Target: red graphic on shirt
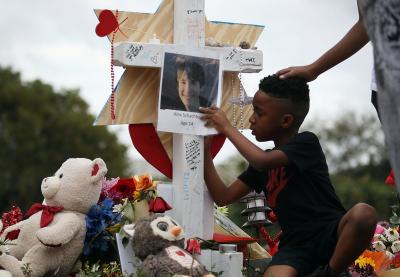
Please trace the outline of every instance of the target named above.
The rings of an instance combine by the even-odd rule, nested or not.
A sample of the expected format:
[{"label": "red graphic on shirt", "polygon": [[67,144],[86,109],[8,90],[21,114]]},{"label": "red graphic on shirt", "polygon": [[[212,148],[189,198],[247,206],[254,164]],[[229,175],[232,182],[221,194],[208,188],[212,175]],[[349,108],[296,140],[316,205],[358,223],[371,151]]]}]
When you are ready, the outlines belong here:
[{"label": "red graphic on shirt", "polygon": [[276,168],[269,171],[269,176],[268,181],[266,185],[267,191],[267,199],[269,206],[273,208],[276,207],[276,202],[278,195],[280,192],[286,185],[289,179],[287,175],[286,174],[284,167],[279,167],[281,168]]}]

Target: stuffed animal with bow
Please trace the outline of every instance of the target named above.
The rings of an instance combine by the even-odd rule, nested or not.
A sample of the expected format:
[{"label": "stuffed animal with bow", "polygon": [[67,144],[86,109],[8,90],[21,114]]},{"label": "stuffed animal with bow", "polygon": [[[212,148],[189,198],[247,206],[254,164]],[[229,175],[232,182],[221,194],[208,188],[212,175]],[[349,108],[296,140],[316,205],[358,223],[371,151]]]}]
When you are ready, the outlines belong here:
[{"label": "stuffed animal with bow", "polygon": [[204,266],[192,257],[192,255],[183,249],[184,243],[184,234],[182,228],[174,220],[167,216],[161,215],[155,215],[150,217],[140,219],[133,225],[126,225],[123,230],[131,236],[134,253],[142,262],[138,270],[142,277],[171,277],[175,275],[180,275],[196,277],[200,277],[205,276],[210,277],[214,275],[208,273]]},{"label": "stuffed animal with bow", "polygon": [[0,267],[11,273],[13,277],[24,277],[23,269],[30,271],[30,277],[47,276],[66,276],[71,272],[79,271],[80,264],[78,260],[83,248],[86,231],[85,217],[91,206],[97,203],[100,196],[102,181],[107,171],[106,163],[100,157],[93,160],[81,158],[67,159],[53,176],[44,178],[41,185],[41,190],[44,197],[43,203],[34,204],[27,214],[28,218],[5,229],[2,235],[4,238],[10,232],[20,229],[19,237],[11,242],[15,245],[10,245],[7,253],[3,252],[0,256]]}]

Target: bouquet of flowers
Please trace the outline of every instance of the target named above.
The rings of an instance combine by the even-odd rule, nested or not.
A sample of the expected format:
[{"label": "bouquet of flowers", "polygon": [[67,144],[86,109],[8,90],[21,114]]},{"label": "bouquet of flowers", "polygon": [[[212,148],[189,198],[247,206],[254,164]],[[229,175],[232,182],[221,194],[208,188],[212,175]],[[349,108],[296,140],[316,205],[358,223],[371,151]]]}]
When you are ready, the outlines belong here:
[{"label": "bouquet of flowers", "polygon": [[[118,261],[118,252],[115,240],[115,234],[118,233],[122,239],[123,243],[128,243],[127,236],[124,232],[122,227],[126,224],[131,224],[141,217],[148,216],[152,213],[162,213],[172,208],[162,198],[157,195],[156,190],[157,182],[152,180],[152,178],[148,173],[130,178],[115,178],[108,180],[104,178],[100,200],[96,205],[92,206],[86,218],[86,224],[87,230],[84,247],[83,256],[84,261],[96,262],[99,268],[108,268],[111,262]],[[105,263],[103,267],[100,262]],[[90,266],[85,267],[90,269]]]},{"label": "bouquet of flowers", "polygon": [[377,225],[375,233],[372,244],[372,248],[376,251],[384,251],[387,256],[392,260],[396,255],[400,254],[400,244],[398,228],[390,227],[388,223],[384,222]]},{"label": "bouquet of flowers", "polygon": [[[391,206],[393,215],[390,219],[390,223],[386,221],[382,221],[377,224],[373,238],[369,249],[363,252],[350,269],[352,276],[363,277],[377,276],[377,274],[388,270],[395,269],[400,267],[400,209],[399,205]],[[386,177],[385,183],[395,188],[395,185],[393,172],[392,170],[387,178]]]},{"label": "bouquet of flowers", "polygon": [[[131,224],[141,217],[148,216],[152,213],[163,213],[171,208],[162,198],[157,195],[156,188],[157,183],[148,173],[130,178],[113,178],[109,180],[103,179],[101,196],[97,204],[92,206],[86,217],[86,226],[87,230],[85,240],[82,257],[83,267],[77,276],[103,276],[116,277],[123,276],[119,262],[118,251],[115,240],[115,234],[119,233],[121,238],[127,242],[127,239],[122,227],[126,224]],[[0,223],[0,234],[8,227],[17,223],[23,219],[23,213],[19,207],[13,206],[10,211],[2,213],[2,227]],[[0,245],[4,247],[10,244],[20,234],[18,229],[7,234],[7,238],[0,240]]]},{"label": "bouquet of flowers", "polygon": [[386,226],[386,222],[382,222],[377,225],[374,237],[371,243],[370,249],[365,251],[359,256],[350,269],[352,276],[361,277],[374,277],[379,273],[389,269],[398,267],[397,261],[400,257],[400,249],[396,248],[397,243],[395,243],[399,238],[398,231],[393,228]]}]

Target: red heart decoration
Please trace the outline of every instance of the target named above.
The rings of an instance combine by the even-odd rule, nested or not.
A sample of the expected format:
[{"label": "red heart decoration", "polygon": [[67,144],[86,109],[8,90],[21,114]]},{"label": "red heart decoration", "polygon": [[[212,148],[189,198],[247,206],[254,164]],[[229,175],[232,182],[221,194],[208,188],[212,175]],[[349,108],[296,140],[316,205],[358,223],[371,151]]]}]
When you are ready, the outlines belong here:
[{"label": "red heart decoration", "polygon": [[129,131],[132,142],[134,146],[137,150],[144,158],[147,161],[162,173],[169,178],[172,179],[172,164],[167,153],[164,148],[152,123],[146,124],[129,124]]},{"label": "red heart decoration", "polygon": [[226,137],[225,136],[221,134],[216,134],[218,135],[214,135],[213,138],[211,146],[211,154],[214,159],[215,157],[218,153],[222,147],[226,139]]},{"label": "red heart decoration", "polygon": [[[154,126],[151,122],[146,124],[129,124],[129,131],[132,142],[134,146],[147,162],[148,162],[166,176],[172,180],[172,163],[169,157],[162,144]],[[218,134],[213,137],[211,148],[211,152],[213,159],[222,147],[225,141],[226,137],[223,135]]]},{"label": "red heart decoration", "polygon": [[97,25],[95,30],[97,35],[101,37],[108,35],[119,27],[119,24],[115,16],[112,11],[108,10],[102,10],[99,15],[99,24]]}]

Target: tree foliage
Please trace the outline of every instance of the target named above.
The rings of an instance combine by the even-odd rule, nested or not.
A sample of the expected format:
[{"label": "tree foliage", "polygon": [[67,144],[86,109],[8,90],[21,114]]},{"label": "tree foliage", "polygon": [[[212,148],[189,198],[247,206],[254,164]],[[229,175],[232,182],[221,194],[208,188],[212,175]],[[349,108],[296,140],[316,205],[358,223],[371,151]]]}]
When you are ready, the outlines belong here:
[{"label": "tree foliage", "polygon": [[24,211],[35,201],[42,202],[42,197],[40,187],[42,179],[53,174],[68,157],[83,157],[91,159],[98,157],[104,159],[109,170],[108,176],[120,176],[126,173],[128,166],[126,155],[126,147],[118,142],[115,134],[111,133],[104,127],[92,126],[95,117],[88,113],[88,105],[79,95],[78,90],[63,90],[57,92],[49,85],[37,80],[30,82],[23,82],[19,73],[14,72],[9,68],[0,68],[0,200],[0,210],[7,210],[12,204],[19,205]]},{"label": "tree foliage", "polygon": [[384,137],[378,117],[374,114],[364,115],[359,115],[349,112],[343,114],[330,124],[325,124],[322,122],[316,122],[307,128],[312,130],[319,136],[331,173],[331,179],[341,200],[346,208],[350,208],[355,204],[359,202],[364,202],[370,204],[376,208],[381,219],[389,219],[391,212],[390,205],[396,203],[396,190],[383,183],[385,180],[390,170],[390,165],[388,159],[384,142]]},{"label": "tree foliage", "polygon": [[388,166],[388,162],[384,142],[384,137],[379,120],[375,114],[361,115],[357,115],[351,112],[348,112],[343,114],[335,120],[330,123],[316,121],[304,128],[314,131],[319,137],[327,159],[328,164],[332,173],[346,171],[350,169],[361,169],[362,173],[366,169],[365,166],[370,166],[371,169],[377,167],[381,171],[380,165]]}]

